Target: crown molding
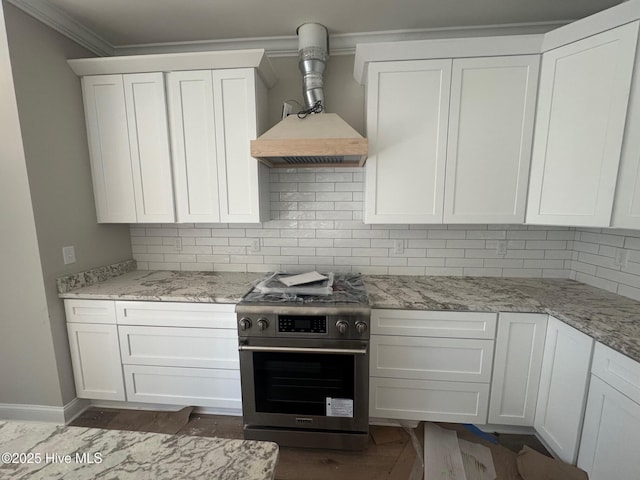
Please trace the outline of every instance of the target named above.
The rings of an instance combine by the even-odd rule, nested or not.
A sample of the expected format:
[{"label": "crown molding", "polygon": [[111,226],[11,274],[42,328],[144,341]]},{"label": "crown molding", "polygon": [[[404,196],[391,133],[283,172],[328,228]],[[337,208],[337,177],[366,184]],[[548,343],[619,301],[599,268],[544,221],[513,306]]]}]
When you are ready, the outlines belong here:
[{"label": "crown molding", "polygon": [[[297,35],[186,42],[174,42],[150,44],[115,46],[56,7],[44,0],[5,0],[96,54],[104,57],[119,56],[231,50],[264,49],[269,57],[297,56]],[[401,41],[512,35],[542,34],[571,22],[563,21],[464,27],[453,27],[340,34],[330,35],[330,55],[354,54],[357,44]]]},{"label": "crown molding", "polygon": [[11,4],[50,27],[91,51],[99,56],[113,56],[115,51],[114,46],[91,30],[81,24],[56,7],[43,0],[5,0]]},{"label": "crown molding", "polygon": [[[464,27],[454,27],[406,30],[385,31],[329,35],[330,55],[355,54],[356,44],[419,40],[514,35],[541,34],[565,25],[571,21],[550,22]],[[264,49],[269,57],[298,56],[298,42],[296,34],[290,36],[262,37],[191,42],[182,42],[136,45],[118,46],[114,47],[114,55],[133,55],[225,50],[250,49]]]}]

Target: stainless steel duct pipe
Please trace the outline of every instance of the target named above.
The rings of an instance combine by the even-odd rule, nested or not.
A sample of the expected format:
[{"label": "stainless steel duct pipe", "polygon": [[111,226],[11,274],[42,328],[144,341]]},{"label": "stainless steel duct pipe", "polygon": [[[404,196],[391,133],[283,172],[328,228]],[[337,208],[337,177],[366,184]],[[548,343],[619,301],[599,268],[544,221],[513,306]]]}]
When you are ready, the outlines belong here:
[{"label": "stainless steel duct pipe", "polygon": [[326,27],[320,24],[314,23],[305,23],[297,28],[298,40],[299,68],[303,76],[303,94],[307,109],[312,109],[318,101],[324,110],[323,74],[329,54],[328,43],[328,32]]}]

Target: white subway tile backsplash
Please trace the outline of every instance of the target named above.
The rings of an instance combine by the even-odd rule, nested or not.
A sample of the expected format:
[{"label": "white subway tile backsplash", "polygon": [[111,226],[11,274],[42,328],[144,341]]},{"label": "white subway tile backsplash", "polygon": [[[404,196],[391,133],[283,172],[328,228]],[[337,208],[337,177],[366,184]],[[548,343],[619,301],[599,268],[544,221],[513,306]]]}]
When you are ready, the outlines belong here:
[{"label": "white subway tile backsplash", "polygon": [[[640,231],[591,228],[576,228],[497,224],[485,225],[363,224],[363,169],[330,169],[275,169],[270,173],[272,219],[261,224],[165,224],[131,225],[130,232],[133,255],[140,269],[152,269],[255,272],[282,271],[301,272],[306,270],[360,272],[365,274],[544,277],[571,278],[633,298],[640,299]],[[628,251],[628,267],[616,266],[616,257],[622,248]],[[498,241],[507,241],[507,254],[497,254]],[[402,253],[394,253],[400,239],[402,243]],[[259,251],[254,251],[256,238]]]}]

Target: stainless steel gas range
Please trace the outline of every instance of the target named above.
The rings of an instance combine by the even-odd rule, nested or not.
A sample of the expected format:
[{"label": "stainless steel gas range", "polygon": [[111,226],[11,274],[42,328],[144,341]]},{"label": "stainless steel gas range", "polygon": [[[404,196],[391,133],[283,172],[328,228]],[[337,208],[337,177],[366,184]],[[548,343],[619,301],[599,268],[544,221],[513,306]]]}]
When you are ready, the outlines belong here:
[{"label": "stainless steel gas range", "polygon": [[[313,286],[308,288],[309,294],[304,290],[255,288],[245,296],[237,306],[244,429],[245,439],[270,440],[286,446],[315,447],[356,450],[364,448],[368,438],[369,340],[370,307],[362,281],[358,275],[337,275],[330,275],[333,283],[329,293]],[[278,277],[271,276],[267,279],[272,282]]]}]

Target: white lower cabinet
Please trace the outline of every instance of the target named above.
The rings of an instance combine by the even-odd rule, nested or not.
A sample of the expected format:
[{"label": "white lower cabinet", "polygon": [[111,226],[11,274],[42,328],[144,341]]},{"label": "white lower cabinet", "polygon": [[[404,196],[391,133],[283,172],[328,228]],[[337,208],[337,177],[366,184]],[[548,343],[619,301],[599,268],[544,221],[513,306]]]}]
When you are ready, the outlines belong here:
[{"label": "white lower cabinet", "polygon": [[600,344],[596,344],[587,404],[578,460],[578,466],[587,472],[591,480],[626,480],[638,477],[640,469],[640,457],[638,453],[637,433],[640,429],[640,364]]},{"label": "white lower cabinet", "polygon": [[215,408],[229,410],[241,410],[240,373],[236,370],[166,367],[139,365],[124,365],[124,371],[128,401],[178,405],[189,405]]},{"label": "white lower cabinet", "polygon": [[463,423],[486,423],[489,392],[489,384],[465,382],[451,382],[371,377],[370,382],[370,417],[410,420],[441,421]]},{"label": "white lower cabinet", "polygon": [[549,317],[545,343],[542,368],[534,424],[535,431],[560,459],[568,463],[575,464],[582,425],[594,339],[553,317]]},{"label": "white lower cabinet", "polygon": [[[482,423],[486,423],[494,342],[496,314],[488,313],[443,312],[388,310],[372,310],[371,326],[370,385],[370,416],[375,418]],[[453,331],[456,338],[450,338]],[[390,330],[395,335],[387,335]]]},{"label": "white lower cabinet", "polygon": [[119,347],[118,335],[115,316],[114,301],[65,300],[65,305],[67,320],[67,327],[77,398],[82,398],[106,400],[125,400],[125,393]]},{"label": "white lower cabinet", "polygon": [[508,425],[533,426],[542,364],[547,320],[547,314],[513,313],[499,313],[498,324],[489,410],[489,423]]},{"label": "white lower cabinet", "polygon": [[235,305],[225,304],[88,300],[66,300],[65,304],[76,388],[80,398],[209,407],[224,413],[241,413],[241,401],[238,346],[235,316]]}]

